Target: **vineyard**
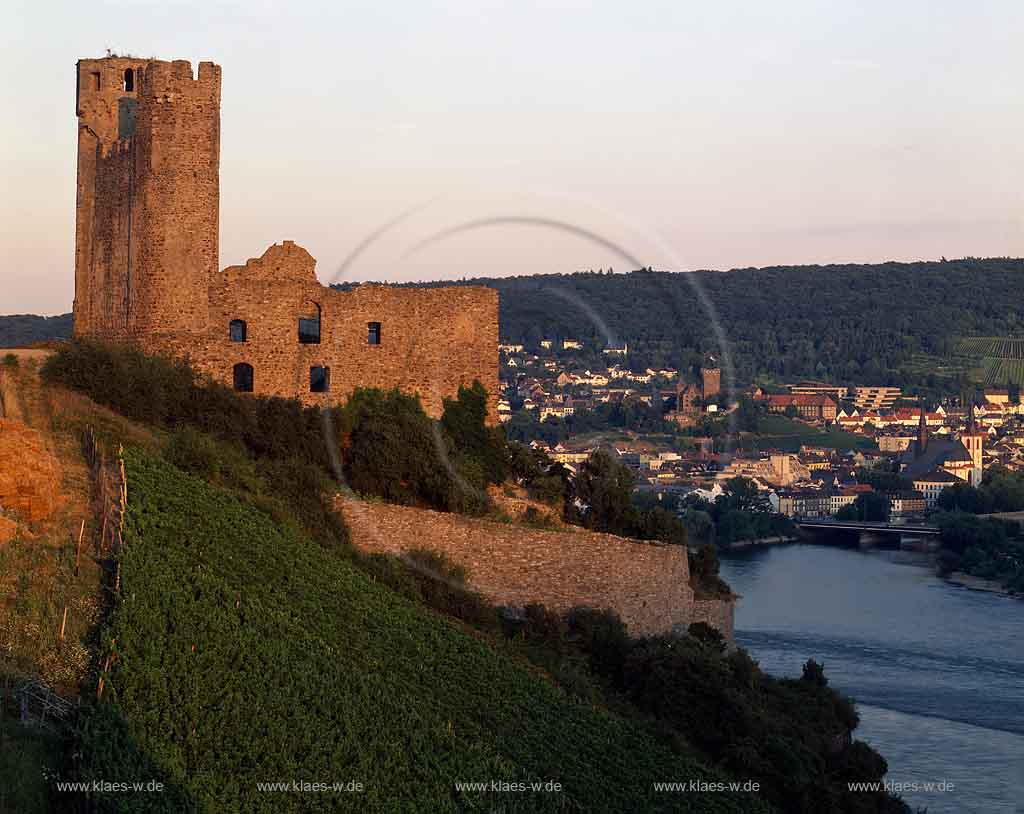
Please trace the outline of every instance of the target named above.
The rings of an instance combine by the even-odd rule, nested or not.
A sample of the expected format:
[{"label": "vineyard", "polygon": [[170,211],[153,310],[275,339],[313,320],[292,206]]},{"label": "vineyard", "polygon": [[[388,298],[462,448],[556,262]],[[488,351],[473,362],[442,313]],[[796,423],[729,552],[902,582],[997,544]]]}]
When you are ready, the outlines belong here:
[{"label": "vineyard", "polygon": [[1024,379],[1024,339],[1009,337],[964,337],[956,343],[956,353],[962,358],[965,365],[973,371],[972,378],[986,386],[1006,386],[1012,384],[1020,384]]},{"label": "vineyard", "polygon": [[987,386],[1005,385],[1010,383],[1019,384],[1024,380],[1024,358],[1003,358],[985,357],[983,361],[984,376],[983,383]]},{"label": "vineyard", "polygon": [[[122,597],[108,629],[113,655],[105,699],[84,725],[84,778],[160,779],[167,793],[131,798],[131,811],[181,810],[274,812],[309,811],[768,811],[762,802],[725,793],[693,795],[653,791],[655,780],[727,780],[676,742],[674,750],[652,730],[571,697],[509,653],[406,600],[355,568],[342,553],[323,549],[243,502],[166,464],[130,450],[126,455],[129,497],[122,570]],[[561,791],[458,791],[455,782],[561,783]],[[259,791],[257,783],[359,783],[362,791]],[[106,810],[128,810],[124,794],[100,799]]]},{"label": "vineyard", "polygon": [[1024,360],[1024,339],[1003,337],[968,337],[960,340],[957,345],[957,352],[965,356],[978,357],[994,357],[1008,359]]}]

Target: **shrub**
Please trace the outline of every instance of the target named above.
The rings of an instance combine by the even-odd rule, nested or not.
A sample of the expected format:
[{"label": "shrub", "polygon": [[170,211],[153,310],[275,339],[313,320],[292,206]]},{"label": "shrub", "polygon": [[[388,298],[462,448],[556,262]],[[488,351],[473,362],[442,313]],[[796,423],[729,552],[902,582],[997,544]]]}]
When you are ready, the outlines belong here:
[{"label": "shrub", "polygon": [[609,679],[617,685],[621,684],[623,667],[632,643],[625,626],[620,617],[613,611],[579,607],[573,609],[566,615],[569,631],[583,651],[588,654],[592,668],[596,673]]},{"label": "shrub", "polygon": [[3,366],[11,368],[19,366],[19,359],[15,354],[11,353],[6,353],[3,358]]},{"label": "shrub", "polygon": [[510,470],[509,453],[503,431],[500,427],[490,427],[486,426],[487,404],[487,393],[479,381],[474,381],[472,387],[459,387],[457,399],[444,399],[441,426],[453,445],[454,449],[475,460],[486,483],[501,483],[506,479]]},{"label": "shrub", "polygon": [[687,632],[690,636],[722,652],[726,650],[726,641],[722,634],[716,629],[704,622],[696,622],[689,625]]},{"label": "shrub", "polygon": [[380,497],[394,503],[425,506],[440,510],[480,514],[486,508],[486,496],[481,490],[484,478],[479,462],[467,453],[455,449],[438,424],[425,414],[418,399],[397,390],[357,389],[337,414],[337,429],[344,473],[350,487],[358,493]]}]

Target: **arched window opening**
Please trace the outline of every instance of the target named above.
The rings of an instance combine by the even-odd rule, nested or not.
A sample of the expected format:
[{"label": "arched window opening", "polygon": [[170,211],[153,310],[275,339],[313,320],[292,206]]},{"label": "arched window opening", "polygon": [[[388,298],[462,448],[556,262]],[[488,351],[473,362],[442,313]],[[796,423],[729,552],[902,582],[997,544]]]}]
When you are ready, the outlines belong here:
[{"label": "arched window opening", "polygon": [[330,381],[330,367],[314,366],[310,368],[310,392],[317,393],[325,393],[329,391]]},{"label": "arched window opening", "polygon": [[229,327],[229,331],[230,341],[235,342],[247,342],[247,323],[240,319],[230,320]]},{"label": "arched window opening", "polygon": [[124,92],[134,92],[134,72],[130,67],[124,71]]},{"label": "arched window opening", "polygon": [[303,311],[298,319],[298,341],[302,344],[319,344],[321,340],[321,309],[318,303],[310,301],[304,304]]},{"label": "arched window opening", "polygon": [[368,344],[373,345],[381,345],[381,322],[368,322]]},{"label": "arched window opening", "polygon": [[235,390],[239,392],[253,392],[254,375],[252,365],[245,363],[237,363],[233,369],[233,385]]}]

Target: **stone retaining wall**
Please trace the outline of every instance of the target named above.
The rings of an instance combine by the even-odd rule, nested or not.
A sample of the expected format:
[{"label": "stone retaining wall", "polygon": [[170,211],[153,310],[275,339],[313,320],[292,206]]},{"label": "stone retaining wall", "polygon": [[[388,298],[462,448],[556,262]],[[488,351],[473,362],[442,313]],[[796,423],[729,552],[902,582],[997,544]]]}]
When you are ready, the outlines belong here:
[{"label": "stone retaining wall", "polygon": [[578,529],[551,531],[408,507],[363,501],[339,495],[335,504],[349,526],[354,544],[365,551],[398,555],[418,547],[440,552],[467,570],[470,585],[494,603],[518,608],[535,601],[561,612],[577,605],[616,610],[633,635],[656,635],[695,621],[705,621],[721,630],[732,641],[732,603],[714,600],[695,601],[689,578],[687,551],[682,547],[648,543]]}]

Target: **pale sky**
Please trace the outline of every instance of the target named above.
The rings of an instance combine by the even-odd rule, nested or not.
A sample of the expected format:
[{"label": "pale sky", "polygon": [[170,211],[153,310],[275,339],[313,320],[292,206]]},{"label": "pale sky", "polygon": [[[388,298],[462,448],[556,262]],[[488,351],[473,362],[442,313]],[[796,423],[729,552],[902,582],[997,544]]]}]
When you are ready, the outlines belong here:
[{"label": "pale sky", "polygon": [[0,29],[3,125],[0,129],[0,313],[62,313],[72,304],[76,146],[74,61],[113,50],[166,59],[212,60],[223,66],[220,265],[238,264],[284,238],[298,241],[316,257],[321,281],[333,280],[341,263],[369,234],[402,213],[412,213],[348,265],[347,279],[410,280],[570,271],[630,264],[580,236],[524,224],[483,228],[410,250],[432,234],[470,221],[507,216],[554,219],[603,236],[655,268],[678,270],[1024,254],[1024,4],[1019,0],[694,2],[690,0],[610,2],[274,2],[211,0],[157,3],[6,0]]}]

